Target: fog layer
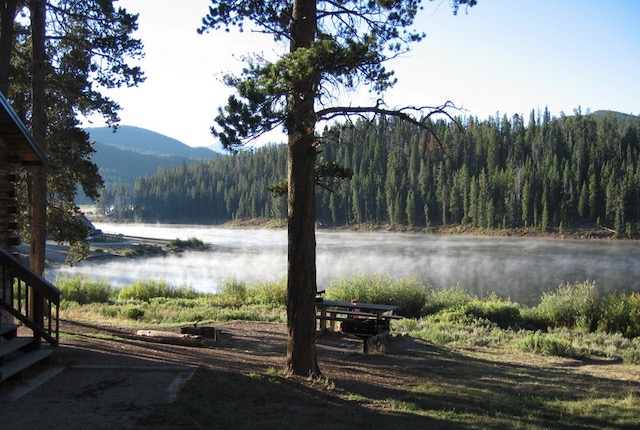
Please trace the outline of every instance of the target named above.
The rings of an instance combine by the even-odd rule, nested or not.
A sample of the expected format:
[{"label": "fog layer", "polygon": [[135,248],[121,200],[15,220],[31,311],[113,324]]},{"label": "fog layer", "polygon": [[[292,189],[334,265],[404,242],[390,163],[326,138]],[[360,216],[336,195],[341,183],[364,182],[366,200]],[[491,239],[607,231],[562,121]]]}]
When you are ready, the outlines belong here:
[{"label": "fog layer", "polygon": [[[333,280],[360,273],[379,273],[399,277],[411,276],[437,287],[449,287],[457,284],[471,292],[480,296],[493,292],[521,303],[532,305],[537,303],[543,292],[552,290],[564,282],[594,280],[602,293],[613,290],[640,291],[640,243],[624,241],[581,241],[550,239],[533,239],[393,233],[376,233],[333,231],[318,231],[317,236],[317,268],[319,288],[328,288]],[[286,273],[286,230],[233,229],[199,226],[120,224],[97,224],[103,231],[133,236],[169,239],[194,237],[212,245],[208,251],[189,251],[171,256],[101,261],[85,261],[73,267],[51,268],[45,275],[52,280],[57,273],[82,274],[105,279],[118,287],[140,279],[164,279],[175,285],[188,285],[200,291],[215,292],[224,279],[233,278],[250,283],[283,279]]]}]

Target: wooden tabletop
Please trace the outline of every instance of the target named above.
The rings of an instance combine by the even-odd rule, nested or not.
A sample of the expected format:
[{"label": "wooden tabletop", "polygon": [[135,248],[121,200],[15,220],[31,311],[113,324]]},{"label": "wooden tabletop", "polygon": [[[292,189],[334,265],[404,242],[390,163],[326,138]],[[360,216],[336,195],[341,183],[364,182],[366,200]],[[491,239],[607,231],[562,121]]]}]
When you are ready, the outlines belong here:
[{"label": "wooden tabletop", "polygon": [[350,309],[357,308],[361,310],[381,311],[384,312],[396,310],[400,307],[395,305],[381,304],[377,304],[356,302],[338,301],[328,300],[324,300],[321,302],[316,302],[316,307],[333,307],[346,308]]}]

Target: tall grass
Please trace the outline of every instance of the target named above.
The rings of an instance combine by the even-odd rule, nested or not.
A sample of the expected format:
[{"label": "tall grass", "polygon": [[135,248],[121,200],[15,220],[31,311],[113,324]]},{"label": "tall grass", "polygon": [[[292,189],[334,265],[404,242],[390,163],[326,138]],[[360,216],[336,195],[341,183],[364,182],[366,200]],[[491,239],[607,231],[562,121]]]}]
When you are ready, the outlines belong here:
[{"label": "tall grass", "polygon": [[274,281],[252,285],[247,291],[247,303],[250,304],[276,306],[286,306],[287,290],[287,283],[285,279]]},{"label": "tall grass", "polygon": [[[387,303],[399,306],[398,313],[406,318],[392,322],[392,330],[443,344],[507,347],[531,352],[576,357],[602,357],[621,360],[633,364],[640,364],[640,293],[625,294],[616,292],[601,298],[594,282],[564,284],[544,294],[538,306],[526,307],[492,294],[482,298],[476,297],[459,287],[435,289],[412,278],[394,279],[386,275],[370,274],[354,276],[336,281],[327,289],[325,298],[336,300]],[[173,324],[231,320],[284,321],[287,289],[285,280],[250,285],[232,278],[225,280],[215,294],[200,293],[189,287],[175,287],[164,281],[137,281],[117,291],[103,280],[96,281],[84,276],[59,276],[54,283],[63,293],[63,309],[76,315],[93,313],[103,318],[113,318],[145,324]]]},{"label": "tall grass", "polygon": [[118,295],[118,300],[130,300],[149,301],[154,298],[162,297],[167,298],[184,298],[193,299],[198,298],[201,294],[191,287],[183,286],[176,287],[163,280],[138,280],[127,286],[122,287]]},{"label": "tall grass", "polygon": [[249,286],[245,283],[234,278],[229,278],[222,282],[219,288],[218,296],[221,302],[229,306],[256,305],[263,305],[275,307],[286,305],[287,287],[286,280],[273,281],[264,283],[257,283]]},{"label": "tall grass", "polygon": [[330,300],[355,301],[371,303],[384,303],[399,306],[397,313],[407,317],[419,317],[428,296],[429,287],[422,284],[418,278],[410,277],[395,279],[387,275],[377,274],[359,274],[351,277],[334,281],[326,291],[325,297]]},{"label": "tall grass", "polygon": [[427,315],[434,314],[445,309],[454,308],[465,305],[474,298],[465,290],[458,285],[449,288],[429,289],[427,292],[426,300],[422,310],[422,315]]},{"label": "tall grass", "polygon": [[68,302],[74,302],[83,305],[93,303],[106,303],[115,300],[118,294],[118,290],[108,284],[106,280],[94,280],[87,276],[76,276],[58,275],[54,281],[54,285],[60,290],[62,294],[61,298],[64,306]]}]

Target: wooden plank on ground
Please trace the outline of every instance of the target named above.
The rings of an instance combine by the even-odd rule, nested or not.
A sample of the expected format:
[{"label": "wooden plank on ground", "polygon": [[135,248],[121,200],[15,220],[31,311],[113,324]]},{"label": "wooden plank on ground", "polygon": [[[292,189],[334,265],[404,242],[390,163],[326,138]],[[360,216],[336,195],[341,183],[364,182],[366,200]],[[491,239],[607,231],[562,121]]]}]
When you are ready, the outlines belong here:
[{"label": "wooden plank on ground", "polygon": [[160,343],[190,346],[202,346],[204,342],[201,336],[197,336],[186,334],[182,334],[171,332],[155,330],[137,330],[135,339],[140,340]]}]

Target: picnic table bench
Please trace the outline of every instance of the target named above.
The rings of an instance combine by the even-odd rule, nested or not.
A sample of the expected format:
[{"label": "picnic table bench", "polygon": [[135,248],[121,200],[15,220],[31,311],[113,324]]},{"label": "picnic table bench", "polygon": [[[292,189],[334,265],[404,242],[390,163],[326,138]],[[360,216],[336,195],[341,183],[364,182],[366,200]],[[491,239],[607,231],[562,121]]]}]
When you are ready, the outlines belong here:
[{"label": "picnic table bench", "polygon": [[369,344],[376,337],[386,336],[389,330],[389,320],[403,318],[392,313],[399,307],[394,305],[353,302],[327,300],[319,299],[316,303],[316,319],[318,326],[319,333],[330,332],[336,332],[336,321],[341,323],[341,332],[355,336],[363,341],[363,352],[367,353]]}]

